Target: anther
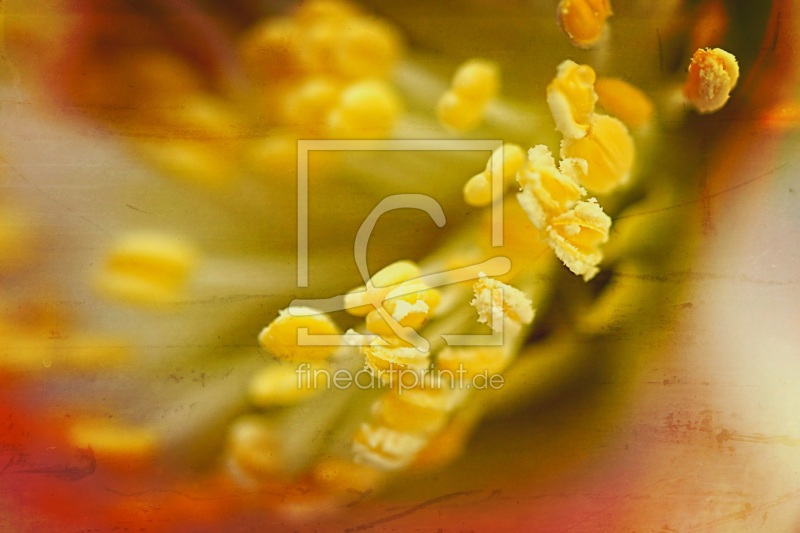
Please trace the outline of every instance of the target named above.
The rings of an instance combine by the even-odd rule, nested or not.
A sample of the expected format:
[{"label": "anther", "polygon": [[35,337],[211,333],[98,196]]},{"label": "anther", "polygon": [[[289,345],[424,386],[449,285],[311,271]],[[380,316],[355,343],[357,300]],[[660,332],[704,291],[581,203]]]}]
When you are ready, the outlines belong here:
[{"label": "anther", "polygon": [[330,135],[334,137],[353,137],[376,138],[385,135],[391,130],[400,113],[400,101],[391,86],[385,82],[377,80],[366,80],[357,82],[344,89],[337,104],[328,116],[328,124]]},{"label": "anther", "polygon": [[562,163],[562,169],[557,168],[552,155],[547,147],[543,145],[538,145],[528,151],[528,162],[517,172],[517,180],[522,190],[517,196],[519,202],[537,229],[544,230],[549,223],[549,219],[565,211],[571,207],[585,194],[585,190],[577,184],[578,170],[587,168],[585,162],[571,161],[566,164]]},{"label": "anther", "polygon": [[561,158],[583,159],[587,164],[583,171],[578,173],[579,182],[590,191],[598,193],[607,193],[627,183],[630,177],[635,158],[635,146],[627,127],[618,119],[604,115],[595,115],[587,135],[577,140],[565,139],[561,145]]},{"label": "anther", "polygon": [[597,266],[602,259],[602,252],[598,246],[607,241],[611,224],[611,220],[593,198],[588,201],[580,201],[572,209],[554,218],[547,230],[547,241],[564,264],[576,275],[581,275],[586,282],[593,278],[599,270]]},{"label": "anther", "polygon": [[597,44],[603,38],[607,18],[612,15],[610,0],[560,0],[558,7],[558,20],[562,29],[574,45],[583,48],[589,48]]},{"label": "anther", "polygon": [[[464,200],[467,204],[478,207],[485,206],[500,198],[502,194],[513,182],[517,172],[526,162],[525,153],[520,146],[508,143],[497,149],[493,152],[483,172],[472,177],[465,185],[463,191]],[[503,185],[499,188],[499,194],[495,193],[492,178],[495,166],[501,168]]]},{"label": "anther", "polygon": [[[403,327],[410,327],[417,330],[423,326],[439,303],[441,297],[439,291],[431,288],[419,280],[411,280],[399,284],[387,293],[383,302],[383,306],[387,313]],[[366,316],[366,327],[370,332],[384,336],[394,336],[394,331],[388,323],[381,316],[378,310],[373,310]]]},{"label": "anther", "polygon": [[362,346],[361,351],[365,358],[365,365],[384,382],[392,385],[399,384],[399,379],[404,379],[413,375],[421,376],[430,365],[430,354],[415,347],[399,344],[395,345],[391,344],[384,339],[377,339],[366,346]]},{"label": "anther", "polygon": [[382,302],[395,285],[421,276],[421,272],[418,266],[410,261],[398,261],[381,269],[371,277],[366,286],[358,287],[348,292],[344,298],[345,307],[348,313],[357,316],[364,316],[375,309],[374,305]]},{"label": "anther", "polygon": [[450,89],[443,94],[437,105],[437,116],[441,124],[451,129],[458,130],[469,130],[475,128],[482,120],[485,108],[490,101],[497,95],[499,88],[499,72],[497,66],[490,61],[479,59],[473,59],[466,62],[459,67],[453,77]]},{"label": "anther", "polygon": [[610,114],[618,118],[630,128],[636,130],[649,124],[654,113],[654,105],[647,95],[638,88],[619,78],[601,77],[595,83],[595,90],[598,96],[598,104]]},{"label": "anther", "polygon": [[[329,316],[321,311],[306,307],[290,307],[279,312],[279,316],[272,321],[258,336],[259,343],[277,358],[292,361],[320,361],[329,357],[337,350],[339,346],[319,345],[314,344],[313,335],[337,335],[341,333],[339,329]],[[307,344],[302,344],[300,336],[303,328],[308,336]]]},{"label": "anther", "polygon": [[684,88],[684,94],[690,104],[703,114],[717,111],[723,107],[728,100],[731,92],[737,84],[739,76],[739,68],[736,58],[731,54],[719,48],[712,49],[698,49],[694,54],[690,62],[687,79]]},{"label": "anther", "polygon": [[530,299],[521,291],[511,286],[489,277],[482,276],[473,284],[474,298],[470,303],[477,311],[479,316],[478,321],[487,324],[494,330],[499,330],[501,321],[508,319],[520,324],[529,324],[533,320],[534,312]]},{"label": "anther", "polygon": [[597,100],[597,95],[594,89],[596,75],[593,69],[587,65],[580,65],[572,61],[568,60],[561,63],[558,67],[556,76],[547,87],[547,101],[556,124],[556,129],[567,139],[578,139],[583,137],[589,128]]}]

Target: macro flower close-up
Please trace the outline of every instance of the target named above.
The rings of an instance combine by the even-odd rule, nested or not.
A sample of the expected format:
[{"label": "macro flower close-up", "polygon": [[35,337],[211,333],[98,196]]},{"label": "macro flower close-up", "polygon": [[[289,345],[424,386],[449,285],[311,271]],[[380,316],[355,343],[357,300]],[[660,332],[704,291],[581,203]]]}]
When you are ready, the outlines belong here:
[{"label": "macro flower close-up", "polygon": [[8,0],[0,3],[0,280],[0,532],[395,531],[690,532],[800,532],[800,158],[799,14],[796,1],[674,0],[545,0],[402,2],[383,0],[72,0]]}]

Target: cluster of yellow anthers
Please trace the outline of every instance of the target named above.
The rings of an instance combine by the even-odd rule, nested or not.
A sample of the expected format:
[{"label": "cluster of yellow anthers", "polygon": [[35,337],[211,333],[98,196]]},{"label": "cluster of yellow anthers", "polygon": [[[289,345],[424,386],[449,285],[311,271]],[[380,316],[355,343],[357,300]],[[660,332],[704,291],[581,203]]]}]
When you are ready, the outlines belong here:
[{"label": "cluster of yellow anthers", "polygon": [[183,53],[158,44],[146,43],[113,47],[92,46],[102,49],[86,60],[92,71],[75,78],[65,90],[71,102],[96,115],[102,122],[134,140],[132,145],[143,158],[169,176],[206,187],[221,187],[240,177],[244,169],[248,175],[275,179],[294,177],[297,138],[378,138],[390,132],[401,112],[400,100],[388,77],[404,50],[399,35],[387,22],[368,15],[344,0],[309,0],[283,16],[271,16],[253,26],[238,39],[235,62],[241,65],[244,76],[235,67],[236,74],[222,84]]},{"label": "cluster of yellow anthers", "polygon": [[[449,459],[460,444],[466,421],[470,419],[470,379],[481,374],[488,379],[504,370],[512,360],[524,326],[532,322],[534,313],[529,298],[519,290],[482,275],[473,286],[474,297],[472,304],[478,312],[477,323],[485,323],[504,334],[501,343],[491,346],[426,348],[413,345],[402,338],[406,327],[418,332],[431,320],[441,297],[440,291],[427,285],[418,264],[401,260],[380,270],[363,286],[349,292],[345,297],[345,307],[350,314],[365,318],[364,336],[349,330],[340,345],[316,346],[303,344],[309,339],[298,336],[298,331],[305,328],[308,335],[337,335],[340,331],[330,318],[319,310],[289,307],[259,334],[259,343],[277,358],[320,369],[357,351],[351,342],[354,337],[367,342],[359,347],[364,369],[377,379],[369,413],[360,414],[352,431],[350,450],[339,452],[335,459],[340,469],[366,469],[372,473],[360,483],[378,483],[381,472],[393,471],[413,465],[431,464]],[[275,475],[281,466],[282,443],[279,432],[272,422],[249,415],[235,424],[229,438],[229,461],[235,472],[252,480]],[[250,398],[259,407],[296,405],[316,394],[336,394],[319,379],[298,380],[296,368],[271,365],[251,379]],[[462,291],[462,286],[452,286],[453,291]]]},{"label": "cluster of yellow anthers", "polygon": [[279,125],[291,128],[301,135],[319,137],[375,137],[383,135],[390,130],[399,112],[399,101],[393,88],[385,81],[401,54],[401,39],[386,22],[363,14],[353,4],[328,0],[300,3],[292,16],[271,18],[255,27],[244,36],[240,46],[241,54],[248,73],[257,84],[263,84],[267,88],[266,101],[278,103],[270,106]]},{"label": "cluster of yellow anthers", "polygon": [[547,100],[556,123],[557,130],[562,134],[561,158],[580,158],[587,162],[586,168],[579,168],[580,183],[593,193],[608,193],[625,184],[629,179],[635,157],[635,147],[628,129],[621,120],[595,111],[595,105],[599,99],[594,88],[596,75],[593,69],[587,65],[579,65],[571,61],[564,61],[558,68],[556,76],[547,89]]},{"label": "cluster of yellow anthers", "polygon": [[[625,125],[637,130],[649,124],[654,113],[653,104],[642,91],[621,79],[606,77],[597,79],[593,69],[587,65],[579,65],[571,61],[566,61],[559,66],[557,76],[548,87],[547,99],[558,129],[564,137],[561,147],[562,157],[583,159],[594,164],[579,167],[580,173],[574,176],[588,189],[599,194],[609,192],[622,185],[629,179],[635,153],[634,143]],[[511,186],[518,170],[524,166],[525,154],[521,147],[513,144],[506,144],[493,153],[484,171],[472,177],[464,187],[463,196],[468,205],[486,206],[499,198],[501,193]],[[500,186],[493,185],[492,178],[493,169],[501,170],[503,180]],[[622,120],[595,112],[596,103]]]},{"label": "cluster of yellow anthers", "polygon": [[[415,263],[407,261],[400,261],[390,265],[379,271],[363,286],[352,290],[345,297],[345,307],[350,314],[357,316],[365,316],[365,324],[367,329],[374,334],[395,340],[397,344],[403,344],[403,340],[397,336],[397,332],[387,320],[389,316],[402,328],[410,328],[417,330],[425,325],[439,303],[441,296],[439,291],[428,286],[420,277],[422,273]],[[381,364],[370,365],[379,372]],[[366,354],[368,362],[375,359]],[[427,367],[427,362],[423,362],[422,368]],[[377,342],[376,347],[380,347],[383,343]],[[410,367],[417,366],[411,363]]]},{"label": "cluster of yellow anthers", "polygon": [[[603,256],[599,246],[607,240],[612,220],[605,214],[595,198],[585,199],[587,191],[599,194],[611,193],[628,182],[635,161],[635,144],[626,124],[639,129],[649,123],[654,107],[643,93],[623,80],[612,78],[597,79],[594,70],[587,65],[579,65],[571,61],[565,61],[559,65],[556,76],[547,89],[547,100],[558,130],[563,136],[560,148],[561,163],[557,166],[553,157],[544,145],[529,150],[527,163],[517,172],[517,180],[522,190],[517,196],[519,202],[543,237],[570,270],[588,281],[596,275]],[[595,111],[598,101],[606,110],[620,115],[625,121]],[[603,99],[599,99],[594,87],[599,80]]]},{"label": "cluster of yellow anthers", "polygon": [[481,59],[472,59],[461,65],[456,71],[451,82],[450,89],[441,96],[438,102],[436,111],[440,123],[449,128],[456,130],[469,130],[478,126],[483,117],[484,111],[487,105],[497,94],[499,90],[499,72],[497,66],[492,62]]},{"label": "cluster of yellow anthers", "polygon": [[699,49],[694,53],[689,66],[687,79],[684,88],[684,94],[688,101],[692,105],[701,113],[712,113],[722,108],[728,100],[731,92],[738,82],[739,74],[738,62],[733,55],[719,48],[712,49]]},{"label": "cluster of yellow anthers", "polygon": [[610,0],[561,0],[558,5],[558,21],[563,31],[576,46],[583,48],[589,48],[598,44],[603,38],[606,32],[606,19],[612,15]]},{"label": "cluster of yellow anthers", "polygon": [[[505,333],[502,345],[464,348],[446,347],[434,354],[409,345],[382,324],[376,332],[367,321],[367,331],[380,334],[377,339],[361,349],[367,366],[390,388],[373,404],[371,420],[362,424],[354,436],[352,450],[356,460],[382,470],[396,470],[412,464],[423,450],[431,451],[431,443],[439,443],[448,431],[448,422],[457,410],[467,403],[470,385],[462,381],[480,374],[493,375],[503,371],[513,358],[514,341],[518,338],[523,326],[532,322],[534,313],[529,299],[519,290],[482,275],[473,287],[475,297],[472,302],[478,313],[478,322],[489,324],[493,329]],[[397,306],[387,306],[394,292],[410,282],[419,284],[419,281],[403,279],[411,275],[420,276],[411,263],[401,262],[389,266],[374,277],[364,292],[350,292],[351,296],[361,294],[354,304],[361,305],[365,299],[379,298],[385,287],[379,288],[384,282],[395,283],[396,288],[386,293],[385,307],[390,311]],[[399,292],[412,295],[404,300],[407,304],[427,306],[439,300],[438,291],[423,286],[410,293],[408,288]],[[404,326],[410,324],[403,321],[405,312],[393,317]],[[442,453],[448,450],[432,449],[433,453]],[[356,307],[357,312],[363,312],[363,307]],[[423,324],[418,318],[413,323]]]},{"label": "cluster of yellow anthers", "polygon": [[[361,351],[365,358],[366,365],[388,385],[396,378],[392,370],[424,373],[430,363],[430,350],[420,349],[402,338],[403,330],[396,331],[386,319],[393,321],[401,328],[409,327],[416,331],[426,324],[441,300],[440,290],[428,287],[420,278],[421,272],[418,266],[412,262],[400,261],[381,270],[368,281],[366,286],[357,288],[346,295],[345,304],[349,313],[358,316],[366,315],[365,324],[367,330],[379,336],[367,346],[362,346]],[[369,301],[370,307],[365,306]]]},{"label": "cluster of yellow anthers", "polygon": [[[591,67],[565,60],[558,68],[557,75],[547,89],[547,99],[558,130],[563,136],[561,147],[562,162],[557,167],[549,150],[542,145],[529,149],[527,162],[521,147],[508,143],[493,153],[484,171],[471,178],[464,187],[464,200],[472,206],[485,206],[499,199],[515,178],[522,190],[516,198],[544,239],[572,272],[588,280],[596,275],[602,256],[599,246],[607,240],[611,222],[594,198],[584,199],[588,190],[599,193],[611,192],[627,182],[634,162],[635,150],[633,139],[623,121],[594,111],[598,98],[594,88],[596,76]],[[636,89],[621,80],[610,79],[607,83],[614,87],[621,86],[627,92],[636,96],[630,105],[609,97],[610,107],[621,109],[632,123],[641,126],[649,120],[652,110],[649,100]],[[495,171],[503,177],[501,185],[491,180]]]}]

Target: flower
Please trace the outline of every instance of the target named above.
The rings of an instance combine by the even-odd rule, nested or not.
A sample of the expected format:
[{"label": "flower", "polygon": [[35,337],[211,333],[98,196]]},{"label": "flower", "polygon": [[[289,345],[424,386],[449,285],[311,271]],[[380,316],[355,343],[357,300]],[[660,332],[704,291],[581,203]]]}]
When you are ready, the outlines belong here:
[{"label": "flower", "polygon": [[[709,460],[706,448],[737,451],[728,441],[794,445],[795,432],[768,436],[734,427],[735,418],[701,403],[685,402],[655,425],[637,399],[637,383],[669,361],[667,337],[679,329],[684,281],[699,280],[694,259],[718,230],[708,208],[719,192],[745,187],[769,160],[748,161],[754,133],[779,129],[774,72],[793,66],[776,24],[787,24],[788,3],[746,8],[721,2],[614,5],[607,2],[560,2],[557,7],[468,5],[460,22],[444,6],[316,0],[282,8],[172,1],[103,3],[85,0],[73,12],[60,7],[32,17],[31,6],[12,4],[4,15],[8,45],[7,175],[17,187],[0,217],[18,231],[0,232],[5,280],[1,362],[8,462],[2,474],[20,480],[9,502],[42,518],[13,518],[14,529],[98,528],[235,530],[317,523],[356,531],[396,521],[432,525],[430,509],[487,528],[486,518],[460,506],[449,512],[441,501],[497,510],[508,529],[538,522],[547,528],[707,528],[781,505],[789,491],[726,514],[710,503],[699,520],[686,514],[694,502],[675,505],[668,523],[646,502],[604,512],[593,495],[648,494],[671,456],[663,442],[702,442],[677,458]],[[548,504],[511,505],[506,493],[529,499],[543,489]],[[768,494],[787,483],[779,476],[762,476]],[[619,451],[626,436],[640,455],[628,460]],[[397,513],[381,513],[386,502],[413,502]],[[458,147],[487,138],[496,141],[471,152]],[[790,457],[749,454],[773,466]],[[741,395],[719,395],[744,408]],[[561,489],[572,495],[550,505]],[[642,442],[660,449],[645,455]]]}]

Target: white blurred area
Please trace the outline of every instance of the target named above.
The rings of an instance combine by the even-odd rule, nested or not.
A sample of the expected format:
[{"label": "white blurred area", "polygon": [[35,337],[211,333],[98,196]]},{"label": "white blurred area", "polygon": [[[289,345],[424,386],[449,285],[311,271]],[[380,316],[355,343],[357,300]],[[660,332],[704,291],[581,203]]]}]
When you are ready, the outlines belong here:
[{"label": "white blurred area", "polygon": [[709,185],[699,263],[694,267],[680,322],[676,328],[674,354],[645,369],[633,417],[632,434],[623,439],[626,448],[615,468],[625,468],[631,478],[618,486],[613,514],[622,519],[619,531],[790,532],[800,529],[800,177],[796,152],[800,138],[794,124],[781,124],[782,130],[760,129],[752,138],[753,149],[738,170]]}]

